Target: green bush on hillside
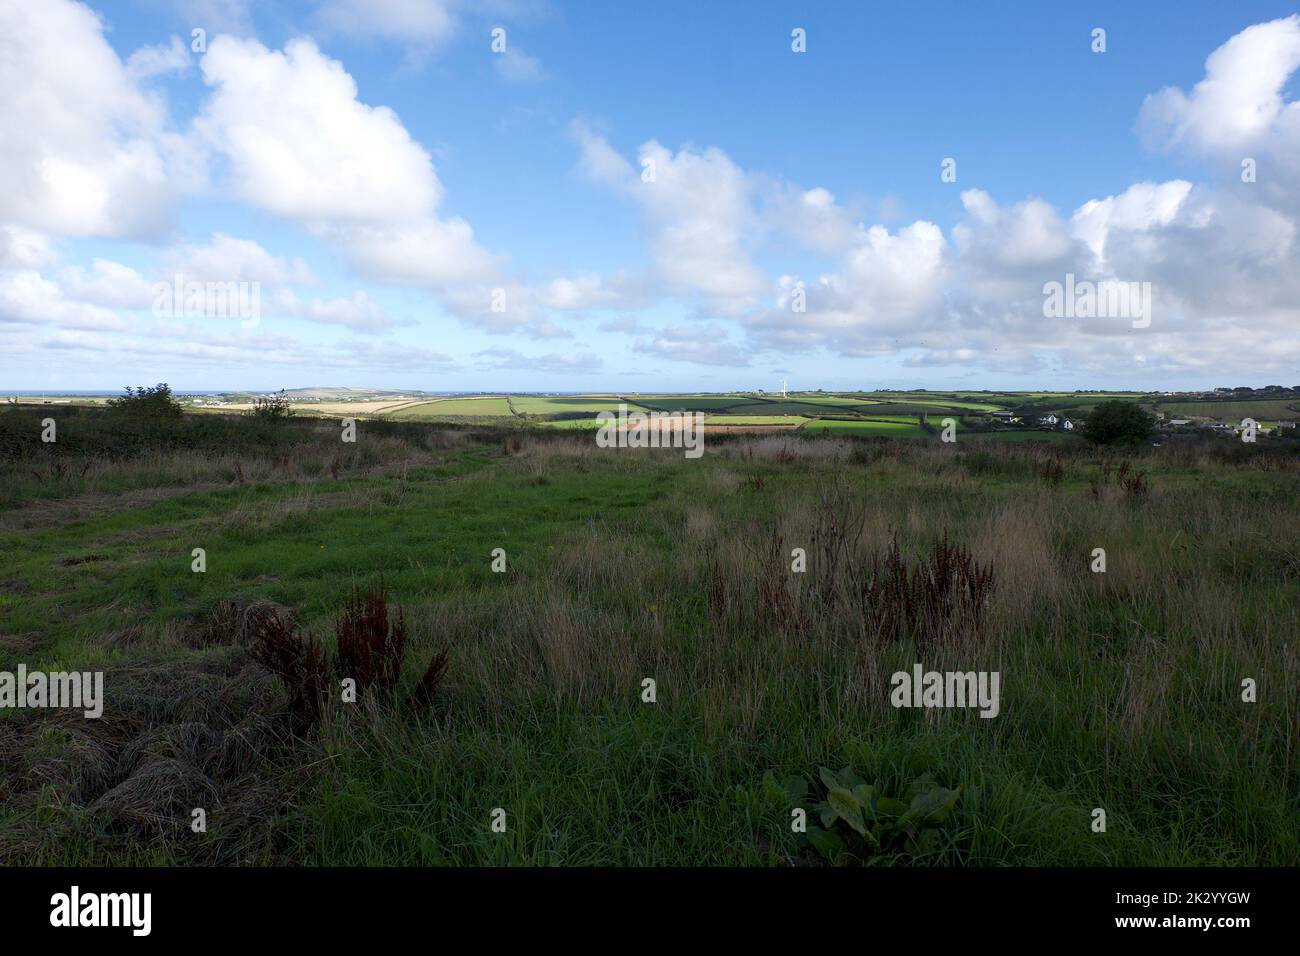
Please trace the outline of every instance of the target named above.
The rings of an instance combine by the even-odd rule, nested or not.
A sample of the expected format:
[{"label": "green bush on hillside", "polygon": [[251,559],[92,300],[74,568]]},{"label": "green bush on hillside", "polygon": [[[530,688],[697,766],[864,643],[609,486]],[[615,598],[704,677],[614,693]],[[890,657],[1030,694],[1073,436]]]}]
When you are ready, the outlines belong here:
[{"label": "green bush on hillside", "polygon": [[168,383],[160,383],[152,387],[141,386],[135,389],[127,385],[125,395],[108,401],[107,405],[114,413],[134,419],[165,420],[169,419],[178,420],[183,414],[183,408],[174,398]]},{"label": "green bush on hillside", "polygon": [[1134,403],[1118,400],[1099,403],[1086,419],[1085,436],[1096,444],[1107,445],[1133,445],[1143,442],[1150,436],[1153,426],[1153,418]]}]

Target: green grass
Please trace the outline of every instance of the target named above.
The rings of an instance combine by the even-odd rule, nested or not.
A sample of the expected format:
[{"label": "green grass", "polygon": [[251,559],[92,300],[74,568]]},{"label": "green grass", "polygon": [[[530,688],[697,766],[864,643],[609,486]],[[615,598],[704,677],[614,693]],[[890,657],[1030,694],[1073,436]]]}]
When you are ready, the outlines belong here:
[{"label": "green grass", "polygon": [[[876,400],[834,396],[816,396],[796,395],[789,397],[788,401],[801,404],[824,405],[830,405],[840,407],[867,406],[877,404]],[[772,401],[786,401],[779,398],[773,398]]]},{"label": "green grass", "polygon": [[1171,418],[1188,418],[1205,417],[1236,423],[1245,418],[1279,420],[1295,420],[1300,417],[1300,399],[1209,402],[1183,402],[1159,403],[1158,408]]},{"label": "green grass", "polygon": [[916,395],[892,396],[886,403],[897,404],[901,402],[926,408],[945,408],[980,411],[992,411],[1008,407],[1003,404],[994,404],[986,402],[974,402],[947,395],[934,395]]},{"label": "green grass", "polygon": [[760,399],[731,396],[635,396],[636,400],[648,409],[671,411],[720,411],[751,406],[761,403]]},{"label": "green grass", "polygon": [[[363,432],[336,481],[326,467],[338,444],[331,434],[298,448],[289,469],[272,463],[278,444],[242,454],[243,486],[221,454],[123,460],[111,476],[38,482],[21,474],[30,463],[0,463],[12,499],[0,513],[0,635],[24,636],[31,648],[0,640],[0,667],[109,666],[108,714],[118,714],[132,673],[229,658],[244,681],[239,647],[196,649],[180,636],[231,595],[268,598],[294,608],[303,626],[324,637],[352,585],[384,578],[412,628],[408,685],[435,645],[452,642],[452,669],[434,713],[336,706],[321,733],[263,767],[250,779],[295,781],[239,826],[223,822],[249,780],[229,781],[209,835],[150,833],[126,844],[51,763],[38,789],[27,765],[0,765],[0,847],[16,834],[59,833],[58,840],[10,857],[17,862],[207,862],[239,840],[240,859],[315,864],[776,865],[806,861],[789,831],[790,808],[762,780],[849,763],[888,790],[923,772],[965,793],[954,838],[958,863],[985,865],[1293,865],[1300,861],[1293,727],[1297,704],[1296,624],[1300,473],[1285,456],[1268,466],[1184,449],[1137,449],[1129,460],[1154,486],[1148,498],[1130,499],[1111,481],[1098,496],[1088,490],[1115,456],[1082,445],[1003,447],[965,432],[957,443],[842,441],[841,434],[898,435],[910,422],[821,422],[828,436],[720,440],[698,461],[673,451],[600,450],[569,421],[526,433],[513,453],[492,433],[417,426]],[[894,533],[911,560],[944,533],[995,567],[998,583],[987,632],[967,646],[921,647],[866,639],[844,565],[832,579],[846,603],[816,599],[822,540],[864,508],[851,564],[861,569]],[[903,712],[888,706],[888,676],[919,661],[937,669],[996,669],[1003,675],[1002,714],[991,721],[965,711]],[[756,585],[774,573],[798,618],[782,624],[758,610]],[[1062,483],[1045,485],[1038,471],[1050,453],[1065,464]],[[808,576],[787,574],[789,548],[808,547]],[[1240,677],[1259,680],[1259,702],[1240,702]],[[1087,570],[1092,548],[1108,549],[1107,574]],[[190,572],[191,548],[207,549],[207,574]],[[1092,833],[1090,812],[1105,807],[1108,832]],[[508,812],[504,835],[488,827],[494,807]],[[641,702],[644,678],[657,681],[657,703]],[[502,547],[508,572],[492,573],[490,552]],[[205,686],[199,670],[179,700]],[[129,643],[109,639],[131,627],[141,632]],[[762,563],[779,540],[774,572]]]},{"label": "green grass", "polygon": [[798,415],[710,415],[705,420],[705,424],[725,425],[798,425],[809,420],[805,417]]},{"label": "green grass", "polygon": [[804,431],[854,435],[902,438],[926,438],[931,437],[919,424],[916,419],[854,421],[822,419],[810,422],[804,426]]},{"label": "green grass", "polygon": [[476,398],[474,399],[445,399],[402,407],[387,414],[395,420],[415,420],[430,421],[446,418],[475,417],[507,417],[512,414],[506,398]]},{"label": "green grass", "polygon": [[572,419],[538,422],[537,424],[543,427],[550,428],[572,430],[598,429],[607,423],[592,417],[591,419]]},{"label": "green grass", "polygon": [[620,404],[626,405],[632,411],[640,408],[639,404],[616,398],[578,397],[512,397],[511,402],[516,413],[523,414],[549,415],[566,413],[611,411],[617,413]]}]

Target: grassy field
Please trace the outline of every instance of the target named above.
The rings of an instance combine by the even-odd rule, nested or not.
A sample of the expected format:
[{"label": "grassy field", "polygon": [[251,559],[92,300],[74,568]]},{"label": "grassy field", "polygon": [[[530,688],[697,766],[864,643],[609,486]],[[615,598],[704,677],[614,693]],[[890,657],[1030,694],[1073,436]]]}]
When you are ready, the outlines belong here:
[{"label": "grassy field", "polygon": [[569,419],[549,421],[543,421],[536,423],[542,427],[574,430],[597,429],[606,424],[595,417],[589,419]]},{"label": "grassy field", "polygon": [[[847,765],[891,796],[924,775],[961,792],[935,843],[873,854],[875,864],[1294,864],[1300,861],[1297,776],[1300,474],[1295,455],[1228,443],[1140,449],[1127,456],[1087,448],[796,434],[718,438],[694,461],[677,450],[598,449],[587,433],[362,421],[355,444],[340,443],[337,423],[297,419],[275,424],[198,415],[166,428],[122,424],[87,409],[62,421],[57,445],[41,445],[37,409],[0,414],[0,668],[102,668],[107,702],[101,720],[49,709],[0,713],[0,863],[602,864],[781,865],[823,861],[790,831],[792,801],[774,781]],[[254,657],[253,613],[289,620],[334,654],[336,623],[352,592],[382,580],[410,632],[398,687],[345,704],[333,684],[319,721],[295,724],[285,682]],[[902,562],[918,568],[945,537],[991,568],[993,583],[982,616],[940,618],[938,631],[892,632],[864,609],[861,590],[897,540]],[[1004,694],[995,720],[967,710],[898,710],[890,705],[890,674],[925,668],[999,671]],[[450,665],[429,706],[411,697],[427,662],[446,647]],[[192,808],[207,808],[207,833],[190,832]],[[793,547],[807,549],[807,572],[791,572]],[[1242,679],[1257,681],[1258,702],[1242,702]],[[1107,551],[1106,573],[1088,569],[1096,547]],[[1107,812],[1105,833],[1091,829],[1095,807]],[[192,571],[193,548],[205,549],[206,571]]]},{"label": "grassy field", "polygon": [[1295,420],[1300,417],[1300,400],[1294,399],[1276,400],[1213,402],[1187,402],[1159,403],[1158,408],[1171,418],[1193,418],[1202,417],[1234,422],[1247,418],[1274,420],[1281,419]]},{"label": "grassy field", "polygon": [[637,399],[645,408],[668,411],[721,411],[746,408],[763,403],[761,399],[729,396],[638,396]]},{"label": "grassy field", "polygon": [[596,413],[603,411],[617,412],[621,404],[626,406],[631,410],[638,410],[642,407],[637,403],[615,397],[514,397],[510,401],[516,413],[541,415],[564,414],[580,412]]},{"label": "grassy field", "polygon": [[799,425],[809,420],[805,417],[797,415],[714,415],[706,417],[705,424],[722,425]]},{"label": "grassy field", "polygon": [[[291,406],[297,415],[354,416],[372,416],[382,414],[390,414],[399,410],[426,403],[419,400],[384,399],[371,401],[319,401],[295,403]],[[250,411],[254,406],[252,402],[245,403],[232,403],[211,409],[221,414],[229,414]],[[208,411],[210,410],[201,408],[195,410]]]},{"label": "grassy field", "polygon": [[[857,406],[870,406],[878,403],[874,400],[848,397],[830,396],[791,396],[788,401],[812,405],[826,405],[849,408]],[[779,402],[784,400],[774,397],[771,401]]]},{"label": "grassy field", "polygon": [[449,418],[474,417],[510,417],[512,413],[507,398],[475,398],[473,399],[445,399],[408,405],[391,412],[389,417],[398,420],[416,420],[431,421]]},{"label": "grassy field", "polygon": [[929,437],[916,419],[882,420],[863,420],[859,421],[822,419],[810,422],[804,426],[804,431],[869,436],[874,435],[897,438],[918,438]]}]

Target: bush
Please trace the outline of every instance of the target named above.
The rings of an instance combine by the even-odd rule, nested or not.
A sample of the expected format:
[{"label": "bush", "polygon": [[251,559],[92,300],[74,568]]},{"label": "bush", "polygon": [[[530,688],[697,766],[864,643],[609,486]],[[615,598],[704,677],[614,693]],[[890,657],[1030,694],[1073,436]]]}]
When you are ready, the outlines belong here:
[{"label": "bush", "polygon": [[160,383],[153,387],[140,386],[136,390],[128,385],[125,390],[126,394],[120,398],[109,400],[108,407],[115,413],[134,419],[161,420],[179,420],[183,414],[182,406],[174,399],[168,383]]},{"label": "bush", "polygon": [[1118,400],[1099,403],[1086,419],[1085,436],[1096,444],[1107,445],[1131,445],[1143,442],[1151,435],[1154,419],[1134,403]]},{"label": "bush", "polygon": [[289,418],[293,414],[291,406],[284,389],[279,392],[255,398],[253,408],[248,412],[253,417],[264,420],[277,421]]}]

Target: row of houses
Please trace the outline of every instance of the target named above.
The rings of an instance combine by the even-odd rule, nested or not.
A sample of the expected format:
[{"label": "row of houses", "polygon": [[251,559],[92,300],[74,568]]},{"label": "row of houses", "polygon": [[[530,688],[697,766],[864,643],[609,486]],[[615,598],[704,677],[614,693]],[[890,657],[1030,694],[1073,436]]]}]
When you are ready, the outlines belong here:
[{"label": "row of houses", "polygon": [[[1239,434],[1242,430],[1242,425],[1215,421],[1191,419],[1159,419],[1157,423],[1157,428],[1162,430],[1185,429],[1195,429],[1213,434],[1232,435]],[[1276,421],[1276,430],[1280,433],[1289,433],[1294,434],[1297,423],[1293,420]],[[1274,428],[1261,426],[1258,431],[1267,435],[1272,432]]]},{"label": "row of houses", "polygon": [[[1031,423],[1043,427],[1068,431],[1082,430],[1083,422],[1060,417],[1053,414],[1034,418]],[[1012,412],[1004,410],[990,412],[989,417],[997,421],[1008,424],[1021,425],[1026,424],[1023,417],[1017,416]]]}]

